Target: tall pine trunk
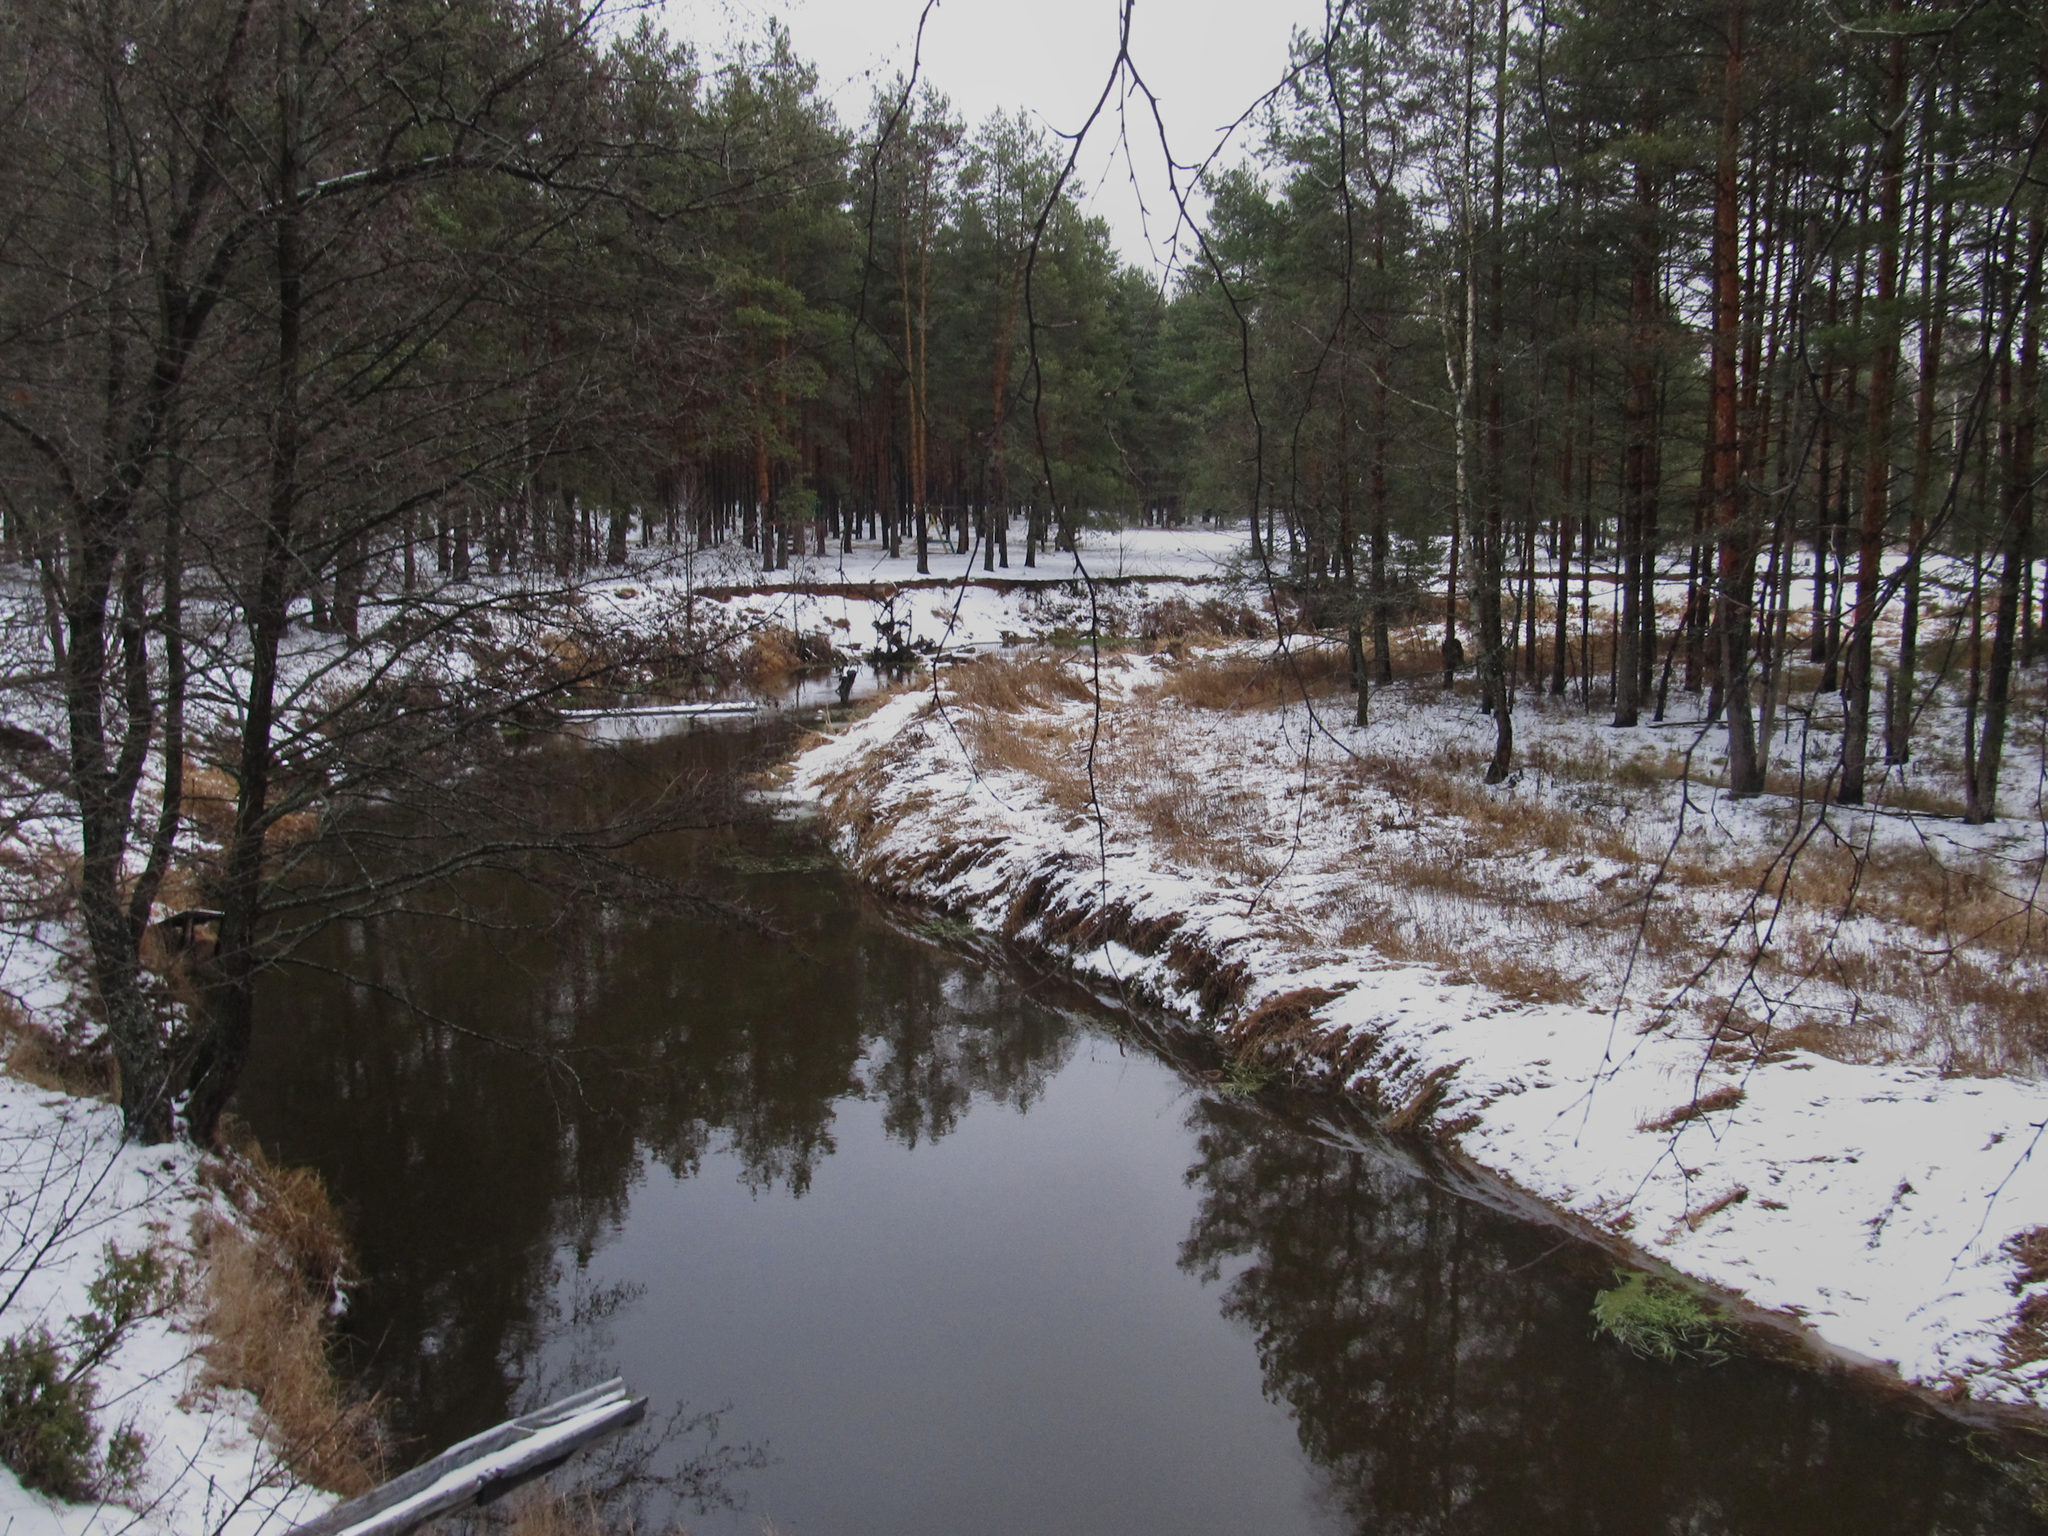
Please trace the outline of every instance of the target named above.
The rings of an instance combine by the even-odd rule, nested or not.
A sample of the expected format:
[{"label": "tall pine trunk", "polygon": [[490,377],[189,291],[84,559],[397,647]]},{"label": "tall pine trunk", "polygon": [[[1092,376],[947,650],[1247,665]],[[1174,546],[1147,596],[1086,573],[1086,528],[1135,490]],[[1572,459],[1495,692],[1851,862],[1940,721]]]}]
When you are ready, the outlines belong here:
[{"label": "tall pine trunk", "polygon": [[1712,249],[1714,312],[1711,391],[1714,458],[1714,491],[1720,543],[1718,613],[1730,787],[1738,796],[1759,793],[1764,781],[1751,705],[1749,644],[1755,576],[1755,542],[1744,513],[1741,477],[1737,351],[1740,342],[1741,288],[1738,167],[1741,141],[1744,52],[1744,0],[1734,0],[1728,11]]},{"label": "tall pine trunk", "polygon": [[[1877,340],[1871,362],[1870,392],[1864,450],[1864,477],[1858,544],[1857,590],[1848,630],[1844,682],[1845,716],[1838,800],[1849,805],[1863,803],[1869,750],[1873,660],[1891,472],[1890,434],[1898,351],[1897,300],[1905,127],[1906,42],[1903,36],[1893,37],[1887,80],[1886,137],[1881,159],[1878,231],[1878,285],[1873,312]],[[1891,0],[1893,17],[1903,14],[1903,0]]]}]

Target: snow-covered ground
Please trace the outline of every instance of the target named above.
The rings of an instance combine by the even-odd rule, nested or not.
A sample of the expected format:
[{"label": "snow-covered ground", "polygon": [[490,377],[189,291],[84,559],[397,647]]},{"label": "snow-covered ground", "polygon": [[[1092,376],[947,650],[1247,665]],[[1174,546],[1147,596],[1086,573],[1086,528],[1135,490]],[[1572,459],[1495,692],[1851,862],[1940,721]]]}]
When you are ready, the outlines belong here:
[{"label": "snow-covered ground", "polygon": [[731,546],[678,553],[636,551],[630,568],[586,588],[593,613],[628,629],[672,620],[680,600],[699,593],[701,607],[719,614],[737,637],[757,635],[771,628],[827,639],[844,655],[859,656],[883,639],[883,625],[902,645],[951,649],[992,647],[1061,630],[1084,633],[1093,621],[1139,610],[1193,584],[1216,585],[1246,574],[1246,536],[1241,529],[1082,529],[1077,553],[1040,550],[1036,567],[1023,566],[1021,524],[1012,534],[1012,565],[985,571],[979,550],[964,555],[936,542],[929,551],[929,575],[919,575],[910,543],[894,558],[878,544],[796,555],[787,569],[762,571],[753,552]]},{"label": "snow-covered ground", "polygon": [[256,1432],[259,1410],[248,1394],[206,1385],[192,1231],[200,1217],[236,1220],[232,1206],[200,1180],[200,1154],[185,1146],[142,1147],[122,1142],[118,1110],[94,1100],[69,1097],[0,1073],[0,1334],[12,1339],[40,1326],[61,1342],[75,1332],[71,1321],[94,1309],[88,1289],[103,1271],[109,1246],[130,1257],[152,1247],[184,1281],[185,1298],[137,1322],[94,1373],[100,1442],[126,1427],[144,1437],[141,1475],[112,1502],[69,1504],[27,1490],[7,1467],[0,1466],[0,1530],[11,1536],[81,1536],[130,1532],[140,1536],[275,1536],[328,1507],[332,1498],[298,1483]]},{"label": "snow-covered ground", "polygon": [[928,577],[917,572],[914,541],[902,540],[894,557],[881,545],[858,540],[853,550],[844,552],[834,540],[822,555],[808,550],[793,555],[788,568],[762,572],[754,552],[727,545],[681,556],[684,571],[701,586],[783,586],[824,583],[906,583],[921,580],[1065,580],[1084,572],[1090,577],[1110,580],[1153,575],[1211,580],[1246,557],[1246,531],[1208,527],[1081,529],[1077,535],[1077,553],[1065,553],[1049,548],[1038,550],[1036,567],[1024,566],[1023,525],[1011,526],[1009,565],[984,569],[985,555],[978,545],[961,554],[943,540],[933,540],[928,549]]},{"label": "snow-covered ground", "polygon": [[[1362,730],[1345,695],[1241,709],[1191,703],[1190,669],[1253,665],[1270,643],[1210,654],[1113,658],[1097,715],[1086,664],[1019,661],[1004,703],[985,684],[905,692],[797,758],[790,792],[824,807],[854,868],[879,885],[1049,950],[1116,989],[1213,1022],[1249,1077],[1283,1064],[1342,1080],[1392,1113],[1411,1106],[1480,1164],[1683,1271],[1806,1322],[1826,1340],[1946,1394],[2048,1409],[2048,1363],[2005,1351],[2017,1305],[2036,1292],[2006,1241],[2048,1221],[2048,1095],[2020,1046],[2044,974],[2038,948],[1962,932],[1986,911],[2027,900],[2041,863],[2042,744],[2027,734],[2013,744],[2003,798],[2013,819],[1985,829],[1903,810],[1853,811],[1782,793],[1736,802],[1719,790],[1721,731],[1695,722],[1617,733],[1562,700],[1517,710],[1521,772],[1497,790],[1478,785],[1493,726],[1464,700],[1416,683],[1379,691]],[[1818,778],[1833,751],[1823,710],[1773,737],[1774,768],[1794,783],[1803,757]],[[1919,912],[1913,860],[1926,857],[1978,907]],[[1772,853],[1804,859],[1789,891],[1757,900]],[[1832,896],[1859,870],[1875,893],[1848,916]],[[1670,776],[1690,752],[1690,783]]]}]

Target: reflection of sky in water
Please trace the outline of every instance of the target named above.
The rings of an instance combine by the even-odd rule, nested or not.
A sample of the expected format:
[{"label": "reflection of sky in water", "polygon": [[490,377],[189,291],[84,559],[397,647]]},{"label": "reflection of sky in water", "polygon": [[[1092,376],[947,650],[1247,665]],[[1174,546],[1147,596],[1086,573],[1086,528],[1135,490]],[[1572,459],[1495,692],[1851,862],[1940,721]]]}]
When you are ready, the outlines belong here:
[{"label": "reflection of sky in water", "polygon": [[608,744],[657,741],[695,730],[752,726],[760,711],[749,705],[734,703],[700,705],[678,705],[605,713],[595,712],[570,714],[563,728],[569,734],[586,741]]}]

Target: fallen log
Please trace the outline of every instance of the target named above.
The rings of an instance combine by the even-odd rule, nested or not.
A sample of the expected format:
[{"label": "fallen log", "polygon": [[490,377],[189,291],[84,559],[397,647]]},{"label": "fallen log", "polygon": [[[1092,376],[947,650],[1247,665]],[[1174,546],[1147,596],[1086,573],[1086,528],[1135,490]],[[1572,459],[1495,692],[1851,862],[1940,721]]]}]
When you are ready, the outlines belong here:
[{"label": "fallen log", "polygon": [[621,1378],[615,1378],[465,1440],[417,1468],[294,1529],[288,1536],[406,1536],[431,1519],[487,1504],[565,1462],[574,1452],[644,1419],[648,1399],[630,1397]]}]

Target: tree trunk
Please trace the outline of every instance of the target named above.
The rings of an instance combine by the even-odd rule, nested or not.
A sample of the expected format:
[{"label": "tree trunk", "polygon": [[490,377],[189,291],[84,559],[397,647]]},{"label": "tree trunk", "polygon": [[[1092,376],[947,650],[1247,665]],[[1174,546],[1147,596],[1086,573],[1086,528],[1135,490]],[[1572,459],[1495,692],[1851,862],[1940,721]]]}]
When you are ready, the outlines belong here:
[{"label": "tree trunk", "polygon": [[[1869,746],[1874,643],[1891,470],[1890,435],[1898,349],[1897,300],[1905,127],[1906,43],[1902,35],[1891,42],[1886,105],[1887,130],[1880,175],[1878,287],[1873,311],[1878,342],[1871,363],[1870,395],[1864,449],[1865,469],[1858,543],[1857,593],[1850,620],[1845,661],[1843,759],[1837,798],[1846,805],[1863,803]],[[1891,0],[1892,17],[1902,16],[1905,0]]]},{"label": "tree trunk", "polygon": [[1738,168],[1741,136],[1744,51],[1744,0],[1735,0],[1728,9],[1722,111],[1712,247],[1714,311],[1711,394],[1713,415],[1714,489],[1720,538],[1718,613],[1731,791],[1738,796],[1755,795],[1765,783],[1751,706],[1749,644],[1755,576],[1755,541],[1745,519],[1741,484],[1737,352],[1740,340],[1741,294]]},{"label": "tree trunk", "polygon": [[[1927,505],[1932,479],[1934,423],[1938,404],[1938,383],[1948,301],[1953,204],[1943,199],[1937,223],[1924,190],[1921,289],[1932,297],[1921,327],[1914,455],[1899,655],[1887,724],[1887,760],[1897,765],[1910,761],[1922,596],[1923,548],[1926,535]],[[1924,172],[1923,187],[1931,190],[1937,171],[1931,161]],[[1933,115],[1934,92],[1929,92],[1929,116]]]},{"label": "tree trunk", "polygon": [[276,349],[264,528],[255,591],[249,603],[250,671],[238,752],[236,815],[223,858],[219,939],[201,1025],[185,1068],[187,1134],[197,1143],[210,1143],[247,1060],[253,1029],[258,927],[262,916],[262,857],[269,816],[278,657],[287,625],[301,444],[301,336],[304,280],[301,223],[298,65],[303,39],[296,0],[279,5],[277,186],[279,209],[275,229]]},{"label": "tree trunk", "polygon": [[2033,488],[2038,386],[2038,295],[2043,246],[2044,221],[2038,212],[2030,218],[2022,280],[2017,301],[2021,308],[2021,346],[2016,370],[2009,361],[2001,368],[2001,396],[2010,428],[2005,437],[2002,471],[2001,569],[1990,661],[1985,678],[1982,724],[1966,804],[1966,820],[1976,825],[1996,819],[1998,787],[2017,649],[2024,569],[2032,560]]},{"label": "tree trunk", "polygon": [[[1615,726],[1632,727],[1639,723],[1641,703],[1639,645],[1644,621],[1638,607],[1645,582],[1645,536],[1655,491],[1655,467],[1657,283],[1659,257],[1657,187],[1653,169],[1646,163],[1636,166],[1629,276],[1630,302],[1625,366],[1623,496],[1618,532],[1621,578],[1613,662]],[[1647,139],[1656,127],[1645,98],[1639,113],[1639,129]]]}]

